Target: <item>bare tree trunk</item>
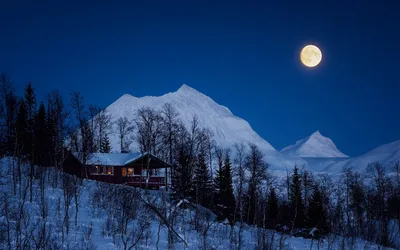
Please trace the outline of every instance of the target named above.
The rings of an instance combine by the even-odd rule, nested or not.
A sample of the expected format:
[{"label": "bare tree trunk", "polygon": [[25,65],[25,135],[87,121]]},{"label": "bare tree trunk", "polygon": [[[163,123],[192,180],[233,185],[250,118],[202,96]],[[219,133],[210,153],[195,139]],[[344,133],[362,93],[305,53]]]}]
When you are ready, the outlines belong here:
[{"label": "bare tree trunk", "polygon": [[160,233],[161,229],[161,220],[158,225],[157,238],[156,245],[156,249],[158,250],[159,248]]}]

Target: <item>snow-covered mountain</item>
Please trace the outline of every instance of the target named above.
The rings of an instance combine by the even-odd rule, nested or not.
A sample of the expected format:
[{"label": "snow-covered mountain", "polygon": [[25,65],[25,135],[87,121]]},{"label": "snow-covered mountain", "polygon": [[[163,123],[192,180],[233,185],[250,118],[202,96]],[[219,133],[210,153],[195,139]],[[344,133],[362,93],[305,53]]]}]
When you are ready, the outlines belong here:
[{"label": "snow-covered mountain", "polygon": [[298,141],[293,145],[288,146],[281,150],[281,152],[290,155],[294,155],[300,157],[304,157],[335,158],[348,157],[348,156],[339,151],[336,146],[331,139],[324,136],[318,131],[316,131],[310,136]]},{"label": "snow-covered mountain", "polygon": [[398,161],[400,161],[400,140],[394,142],[382,145],[360,156],[348,159],[349,160],[341,161],[332,164],[325,167],[324,171],[334,173],[342,172],[344,168],[350,168],[355,171],[362,172],[366,172],[368,164],[374,162],[378,162],[383,165],[384,169],[389,173],[392,169],[393,165]]},{"label": "snow-covered mountain", "polygon": [[[387,166],[400,159],[400,141],[395,142],[381,146],[359,157],[351,158],[339,151],[331,139],[323,136],[318,130],[310,136],[299,141],[295,144],[287,147],[278,152],[269,142],[262,138],[253,130],[248,122],[234,115],[228,108],[217,103],[209,97],[190,87],[184,84],[176,91],[160,96],[155,96],[135,97],[126,93],[104,110],[111,116],[113,124],[113,131],[110,135],[112,150],[118,153],[120,149],[117,128],[115,122],[121,117],[126,117],[132,121],[137,110],[142,107],[149,107],[160,110],[165,103],[170,103],[179,113],[181,121],[188,127],[194,115],[198,117],[200,122],[200,126],[209,128],[214,134],[214,139],[219,146],[233,149],[235,143],[255,143],[265,155],[265,161],[270,164],[270,169],[285,174],[286,169],[292,169],[295,164],[307,166],[310,170],[336,173],[342,171],[344,166],[348,166],[353,168],[358,171],[365,171],[366,165],[373,161],[378,161]],[[134,142],[131,146],[131,150],[136,151],[137,147]]]},{"label": "snow-covered mountain", "polygon": [[[130,121],[134,117],[136,110],[145,106],[160,110],[165,103],[169,103],[179,112],[181,121],[188,127],[194,115],[198,117],[200,122],[200,126],[210,128],[214,134],[214,138],[217,144],[226,148],[233,148],[235,143],[247,143],[251,142],[257,145],[265,155],[265,160],[273,167],[284,169],[284,167],[292,168],[295,163],[300,164],[305,164],[305,161],[295,156],[288,156],[281,153],[275,149],[272,145],[262,138],[253,130],[248,122],[236,116],[226,107],[218,104],[209,97],[190,87],[184,84],[175,92],[168,93],[161,96],[147,96],[138,98],[128,94],[122,96],[105,109],[106,113],[110,114],[114,123],[119,117],[127,117]],[[114,151],[120,150],[117,133],[113,133],[110,137],[111,145]],[[135,150],[137,147],[133,144],[130,149]],[[112,128],[116,131],[116,125]]]}]

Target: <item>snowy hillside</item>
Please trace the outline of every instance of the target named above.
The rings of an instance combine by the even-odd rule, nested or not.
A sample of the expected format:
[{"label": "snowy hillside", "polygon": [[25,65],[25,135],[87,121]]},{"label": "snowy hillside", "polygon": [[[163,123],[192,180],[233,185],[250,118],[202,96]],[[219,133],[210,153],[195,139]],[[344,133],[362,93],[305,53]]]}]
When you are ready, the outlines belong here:
[{"label": "snowy hillside", "polygon": [[400,140],[391,143],[385,144],[374,149],[360,156],[348,159],[348,160],[338,162],[327,166],[324,171],[332,173],[337,173],[342,171],[343,169],[348,167],[354,170],[354,171],[365,172],[368,164],[373,162],[377,162],[381,163],[384,167],[386,171],[390,172],[395,162],[400,161]]},{"label": "snowy hillside", "polygon": [[293,145],[288,146],[281,150],[281,152],[290,155],[294,155],[300,157],[322,157],[333,158],[348,157],[348,156],[339,151],[336,146],[330,138],[324,137],[318,130],[308,137],[298,141]]},{"label": "snowy hillside", "polygon": [[[1,158],[0,163],[0,190],[2,195],[0,205],[0,249],[79,249],[94,250],[147,249],[151,250],[168,248],[168,229],[158,215],[145,207],[144,203],[136,196],[135,202],[123,203],[126,193],[140,195],[143,200],[149,201],[154,205],[160,205],[163,192],[157,191],[144,192],[143,190],[88,180],[78,181],[74,177],[57,173],[60,178],[55,179],[56,174],[53,168],[46,168],[45,172],[41,173],[42,182],[38,179],[34,179],[32,196],[32,202],[29,201],[29,184],[28,180],[29,166],[25,165],[20,166],[24,177],[13,186],[14,180],[11,173],[15,163],[9,158]],[[174,245],[173,249],[179,250],[184,249],[190,250],[207,249],[238,249],[237,242],[239,231],[242,235],[241,249],[260,249],[260,240],[261,235],[270,249],[283,249],[287,250],[304,249],[338,250],[343,249],[362,249],[375,250],[383,247],[359,238],[345,238],[332,234],[320,239],[312,240],[278,233],[271,230],[260,229],[244,224],[243,229],[239,227],[239,222],[233,227],[214,220],[212,214],[207,218],[208,210],[201,210],[196,229],[194,222],[195,210],[180,208],[181,202],[169,209],[171,205],[168,201],[165,206],[172,213],[177,213],[174,217],[174,230],[179,237]],[[19,248],[17,244],[24,244],[24,248]],[[127,223],[124,228],[119,223]],[[128,209],[135,212],[127,213]]]},{"label": "snowy hillside", "polygon": [[[111,115],[113,123],[120,117],[127,117],[130,121],[134,117],[136,110],[142,107],[149,107],[160,110],[165,103],[170,103],[179,112],[181,121],[188,127],[194,115],[198,117],[200,122],[200,126],[209,128],[213,131],[215,140],[218,145],[227,148],[233,148],[235,143],[247,143],[251,142],[257,145],[266,156],[265,159],[273,168],[293,167],[295,163],[300,164],[305,164],[305,161],[295,156],[288,156],[284,155],[275,149],[272,145],[262,138],[253,130],[248,122],[232,114],[228,108],[218,104],[209,97],[186,85],[182,85],[177,91],[160,96],[147,96],[138,98],[128,94],[123,95],[117,100],[106,108],[106,112]],[[111,144],[114,151],[120,150],[119,143],[119,139],[115,131],[110,137]],[[132,145],[130,149],[135,150],[135,145]],[[112,127],[116,131],[116,126]]]}]

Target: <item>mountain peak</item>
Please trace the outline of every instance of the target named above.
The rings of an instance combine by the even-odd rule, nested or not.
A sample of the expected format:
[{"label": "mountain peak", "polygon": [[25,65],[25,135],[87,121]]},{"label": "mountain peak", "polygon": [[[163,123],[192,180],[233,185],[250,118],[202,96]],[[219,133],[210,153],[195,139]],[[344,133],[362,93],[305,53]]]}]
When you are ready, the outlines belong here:
[{"label": "mountain peak", "polygon": [[[178,90],[159,96],[155,96],[133,97],[128,94],[122,96],[106,108],[108,114],[112,116],[113,125],[112,130],[117,132],[116,121],[122,117],[127,117],[130,121],[137,110],[142,107],[150,107],[156,110],[161,110],[166,103],[170,103],[179,115],[179,118],[184,126],[189,129],[195,115],[201,123],[199,123],[199,128],[207,128],[212,132],[214,141],[223,148],[231,148],[237,143],[241,143],[254,142],[262,151],[272,155],[285,158],[286,156],[277,152],[275,148],[262,138],[253,130],[248,122],[236,116],[225,107],[217,103],[208,96],[185,84],[183,84]],[[120,149],[119,136],[115,135],[110,138],[111,146],[117,150]],[[137,142],[132,142],[129,149],[133,151],[138,150]],[[271,161],[271,166],[275,163]]]},{"label": "mountain peak", "polygon": [[339,151],[336,146],[330,138],[323,136],[318,130],[309,136],[296,142],[296,144],[287,147],[281,150],[281,152],[291,155],[294,155],[305,158],[310,157],[334,158],[348,157],[348,156]]},{"label": "mountain peak", "polygon": [[200,92],[193,88],[185,84],[183,84],[177,91],[177,92],[184,93],[200,93]]},{"label": "mountain peak", "polygon": [[321,133],[320,134],[319,130],[315,131],[310,137],[323,137]]}]

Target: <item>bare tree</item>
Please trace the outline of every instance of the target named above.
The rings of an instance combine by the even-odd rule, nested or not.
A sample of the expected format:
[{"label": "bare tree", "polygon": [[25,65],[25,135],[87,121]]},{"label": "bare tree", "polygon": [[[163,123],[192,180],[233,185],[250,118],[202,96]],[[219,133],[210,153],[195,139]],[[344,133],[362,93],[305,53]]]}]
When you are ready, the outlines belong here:
[{"label": "bare tree", "polygon": [[134,127],[132,123],[125,117],[120,117],[117,121],[116,123],[117,125],[118,134],[120,142],[120,152],[123,153],[128,152],[129,150],[129,146],[132,142],[131,136],[134,130]]},{"label": "bare tree", "polygon": [[102,147],[101,146],[105,138],[105,134],[108,134],[112,124],[111,123],[111,115],[107,113],[105,109],[103,109],[99,111],[99,112],[95,117],[95,122],[97,125],[98,130],[97,139],[98,147]]},{"label": "bare tree", "polygon": [[71,95],[70,105],[71,105],[76,121],[78,125],[79,134],[71,133],[75,136],[72,138],[79,142],[78,148],[79,156],[80,160],[84,166],[82,175],[84,175],[87,179],[87,171],[85,167],[88,159],[91,153],[95,152],[94,137],[94,131],[88,122],[87,113],[85,106],[83,97],[81,96],[79,92],[73,92]]},{"label": "bare tree", "polygon": [[131,202],[139,195],[137,190],[128,188],[130,189],[121,190],[114,196],[118,197],[115,201],[117,210],[114,214],[116,219],[117,227],[124,249],[125,250],[131,249],[136,246],[139,242],[145,238],[145,234],[146,230],[150,227],[151,219],[152,221],[151,215],[144,205],[140,202]]},{"label": "bare tree", "polygon": [[245,163],[246,149],[246,145],[242,143],[240,144],[235,144],[234,146],[236,150],[236,156],[234,160],[234,161],[236,165],[236,171],[235,175],[237,178],[237,201],[235,209],[234,220],[235,221],[237,220],[236,217],[238,213],[240,217],[239,220],[240,222],[238,236],[238,249],[241,249],[242,239],[243,222],[244,210],[244,204],[245,200],[244,193],[245,181],[246,183],[245,169],[244,165]]},{"label": "bare tree", "polygon": [[81,194],[83,187],[82,179],[77,177],[78,176],[72,176],[72,178],[71,182],[73,195],[75,206],[75,226],[77,226],[78,221],[79,207],[79,203]]},{"label": "bare tree", "polygon": [[[162,134],[164,147],[166,148],[167,154],[167,162],[171,165],[173,165],[174,153],[174,143],[178,134],[178,125],[177,120],[179,115],[177,111],[175,109],[170,103],[167,103],[163,105],[161,112],[162,116],[162,120],[163,132]],[[165,181],[167,189],[168,191],[168,172],[166,168],[165,173]],[[173,169],[171,169],[171,173],[170,175],[172,179],[173,172],[172,174]]]},{"label": "bare tree", "polygon": [[213,213],[209,210],[205,208],[198,205],[196,205],[196,214],[197,216],[195,217],[196,221],[195,226],[196,224],[196,229],[201,236],[202,240],[202,248],[203,250],[207,250],[208,249],[207,242],[207,238],[209,230],[214,223],[215,223],[216,219]]},{"label": "bare tree", "polygon": [[143,107],[138,110],[136,114],[136,127],[138,131],[136,138],[141,152],[146,153],[144,152],[151,153],[157,155],[159,152],[162,140],[161,141],[162,129],[161,123],[162,119],[156,110],[147,107]]},{"label": "bare tree", "polygon": [[[62,184],[64,203],[64,212],[63,227],[66,227],[65,228],[65,232],[68,236],[70,227],[69,221],[70,217],[69,215],[69,211],[72,200],[74,196],[74,191],[75,187],[73,181],[74,177],[68,174],[64,173],[62,175]],[[64,242],[65,237],[64,232],[64,228],[62,230],[62,242]]]},{"label": "bare tree", "polygon": [[267,176],[267,171],[268,165],[263,159],[264,155],[255,144],[249,143],[249,151],[245,159],[245,168],[250,174],[248,183],[247,194],[248,199],[247,204],[247,222],[251,224],[252,222],[254,225],[256,218],[256,208],[259,201],[258,196],[258,191],[262,182],[262,181],[266,180]]},{"label": "bare tree", "polygon": [[[150,153],[157,156],[160,152],[162,144],[162,118],[153,108],[143,107],[138,110],[136,114],[137,115],[136,120],[137,133],[136,140],[140,150],[142,154],[146,153]],[[146,179],[148,179],[150,174],[150,161],[142,164],[142,169],[145,163],[146,170]],[[148,184],[146,180],[146,189]]]},{"label": "bare tree", "polygon": [[17,107],[17,99],[15,95],[15,91],[12,83],[9,77],[3,72],[0,76],[0,115],[1,135],[0,133],[2,143],[5,143],[5,147],[4,150],[8,151],[12,151],[13,148],[12,145],[14,141],[13,137],[15,136],[14,131],[14,126]]},{"label": "bare tree", "polygon": [[389,246],[390,239],[389,238],[389,230],[388,228],[390,219],[387,210],[387,201],[391,192],[392,186],[390,179],[386,174],[382,166],[379,162],[373,162],[367,166],[367,170],[373,180],[374,184],[372,192],[373,198],[373,203],[375,217],[378,221],[378,225],[377,238],[376,243],[385,246]]},{"label": "bare tree", "polygon": [[50,153],[51,163],[55,168],[55,176],[53,185],[57,185],[58,181],[59,170],[61,169],[61,163],[65,156],[64,153],[64,145],[65,139],[67,135],[68,130],[66,122],[68,118],[70,113],[66,109],[64,103],[60,94],[58,91],[52,91],[48,96],[47,106],[48,110],[47,112],[48,116],[49,124],[51,135],[51,142],[52,144],[50,148],[52,149]]}]

